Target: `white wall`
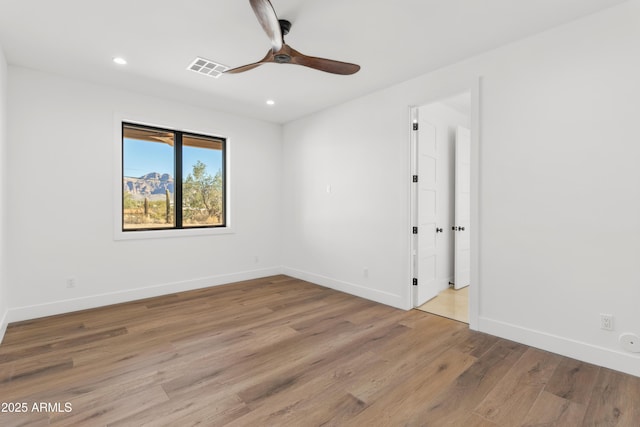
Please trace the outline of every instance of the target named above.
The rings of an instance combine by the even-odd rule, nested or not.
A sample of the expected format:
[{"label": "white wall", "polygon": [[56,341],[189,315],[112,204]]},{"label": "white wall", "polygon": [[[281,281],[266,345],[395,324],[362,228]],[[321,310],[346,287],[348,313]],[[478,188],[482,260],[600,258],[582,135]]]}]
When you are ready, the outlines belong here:
[{"label": "white wall", "polygon": [[7,227],[6,216],[6,178],[7,162],[6,157],[7,135],[7,63],[1,45],[0,47],[0,342],[1,342],[7,326],[8,318],[8,288],[6,272],[6,231]]},{"label": "white wall", "polygon": [[[640,58],[637,54],[637,41],[640,37],[640,2],[634,0],[581,20],[286,125],[284,131],[284,203],[285,225],[283,257],[289,273],[406,309],[410,306],[409,263],[409,105],[422,105],[463,91],[482,75],[480,116],[479,187],[480,246],[479,279],[479,329],[484,331],[640,376],[640,357],[623,351],[617,341],[620,333],[628,331],[640,334],[640,262],[640,177],[637,120],[640,91]],[[613,313],[617,330],[608,333],[599,329],[599,313]],[[369,278],[363,277],[362,267],[369,266]],[[332,184],[333,193],[325,193],[326,184]]]},{"label": "white wall", "polygon": [[[281,188],[281,126],[189,106],[10,66],[9,71],[9,119],[8,174],[11,178],[7,198],[10,227],[6,234],[9,251],[7,255],[11,305],[10,320],[14,321],[182,290],[280,273]],[[230,152],[231,211],[234,234],[123,241],[114,241],[114,187],[117,181],[114,154],[118,143],[115,139],[114,118],[118,113],[145,118],[153,123],[226,136]],[[66,288],[66,277],[77,277],[77,288]]]},{"label": "white wall", "polygon": [[[408,202],[407,181],[410,177],[407,167],[403,175],[402,167],[409,164],[408,147],[404,146],[405,134],[398,140],[397,129],[408,125],[409,111],[405,105],[395,114],[390,114],[387,108],[374,108],[365,98],[292,123],[285,126],[283,162],[284,184],[284,239],[283,254],[288,274],[388,304],[401,307],[408,277],[405,273],[408,262],[407,242],[403,237],[409,229],[406,206]],[[373,95],[377,102],[383,103],[379,95]],[[327,186],[331,186],[331,192],[327,193]]]},{"label": "white wall", "polygon": [[436,128],[437,165],[436,178],[437,185],[436,216],[436,224],[445,230],[437,241],[437,255],[436,280],[440,291],[447,289],[449,283],[454,281],[454,234],[451,230],[451,226],[455,225],[455,152],[456,130],[458,126],[470,128],[470,118],[466,115],[454,110],[447,105],[437,102],[421,106],[418,113],[420,121],[425,120]]}]

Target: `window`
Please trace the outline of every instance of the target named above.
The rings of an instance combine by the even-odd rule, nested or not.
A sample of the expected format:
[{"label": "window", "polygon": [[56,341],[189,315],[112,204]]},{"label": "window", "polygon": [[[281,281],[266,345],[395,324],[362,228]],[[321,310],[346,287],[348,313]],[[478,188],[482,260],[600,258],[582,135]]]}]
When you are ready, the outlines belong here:
[{"label": "window", "polygon": [[227,141],[223,138],[171,130],[123,122],[122,127],[122,232],[149,230],[184,229],[226,227],[225,147]]}]

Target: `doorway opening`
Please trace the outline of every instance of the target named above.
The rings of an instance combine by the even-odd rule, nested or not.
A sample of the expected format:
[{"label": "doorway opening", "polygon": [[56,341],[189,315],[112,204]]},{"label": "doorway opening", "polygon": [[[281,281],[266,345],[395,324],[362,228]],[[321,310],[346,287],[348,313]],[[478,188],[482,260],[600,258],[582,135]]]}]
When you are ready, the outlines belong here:
[{"label": "doorway opening", "polygon": [[437,315],[461,322],[469,324],[469,308],[468,304],[469,292],[469,286],[457,290],[453,288],[449,288],[438,293],[438,295],[419,306],[414,308],[418,310]]},{"label": "doorway opening", "polygon": [[412,192],[414,235],[412,244],[413,262],[413,307],[431,313],[469,323],[469,288],[471,284],[471,246],[472,218],[471,209],[472,177],[471,173],[472,129],[477,128],[472,121],[472,93],[468,91],[412,109],[413,132],[412,143],[412,166],[414,173]]}]

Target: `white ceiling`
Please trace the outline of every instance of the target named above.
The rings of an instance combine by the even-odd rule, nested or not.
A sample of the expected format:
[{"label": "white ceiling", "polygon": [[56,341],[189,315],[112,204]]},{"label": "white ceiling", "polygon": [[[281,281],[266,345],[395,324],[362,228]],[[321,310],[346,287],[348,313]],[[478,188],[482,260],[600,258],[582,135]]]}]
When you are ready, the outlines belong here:
[{"label": "white ceiling", "polygon": [[[77,0],[0,0],[0,43],[10,64],[38,69],[270,121],[282,123],[394,84],[625,1],[619,0],[271,0],[279,18],[293,21],[292,31],[285,39],[289,45],[305,54],[356,63],[363,67],[353,76],[338,76],[294,65],[267,64],[246,73],[212,78],[185,70],[197,55],[234,67],[262,59],[271,44],[257,21],[248,0],[122,0],[97,1]],[[112,63],[113,56],[123,56],[130,62],[125,68]],[[266,99],[274,99],[277,105],[269,107],[265,104]]]}]

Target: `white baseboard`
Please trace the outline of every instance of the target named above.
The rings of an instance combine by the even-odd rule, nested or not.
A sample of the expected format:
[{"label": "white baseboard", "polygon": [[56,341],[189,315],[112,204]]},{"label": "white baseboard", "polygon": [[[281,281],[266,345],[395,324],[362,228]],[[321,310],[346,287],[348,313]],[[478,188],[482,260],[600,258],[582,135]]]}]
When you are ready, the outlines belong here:
[{"label": "white baseboard", "polygon": [[406,303],[403,298],[399,295],[394,294],[369,288],[359,285],[338,280],[308,272],[295,269],[288,267],[283,267],[282,274],[323,286],[329,288],[394,307],[406,310]]},{"label": "white baseboard", "polygon": [[640,377],[640,355],[618,351],[535,330],[530,329],[491,319],[480,317],[478,330],[493,335],[528,345],[537,348],[600,366]]},{"label": "white baseboard", "polygon": [[0,321],[0,344],[1,344],[4,338],[9,321],[8,319],[9,311],[10,310],[6,310],[1,314]]},{"label": "white baseboard", "polygon": [[272,268],[212,276],[190,280],[162,284],[146,287],[65,300],[56,301],[48,303],[14,308],[10,309],[5,317],[5,323],[27,320],[54,315],[126,302],[169,294],[231,283],[282,274],[282,267]]}]

